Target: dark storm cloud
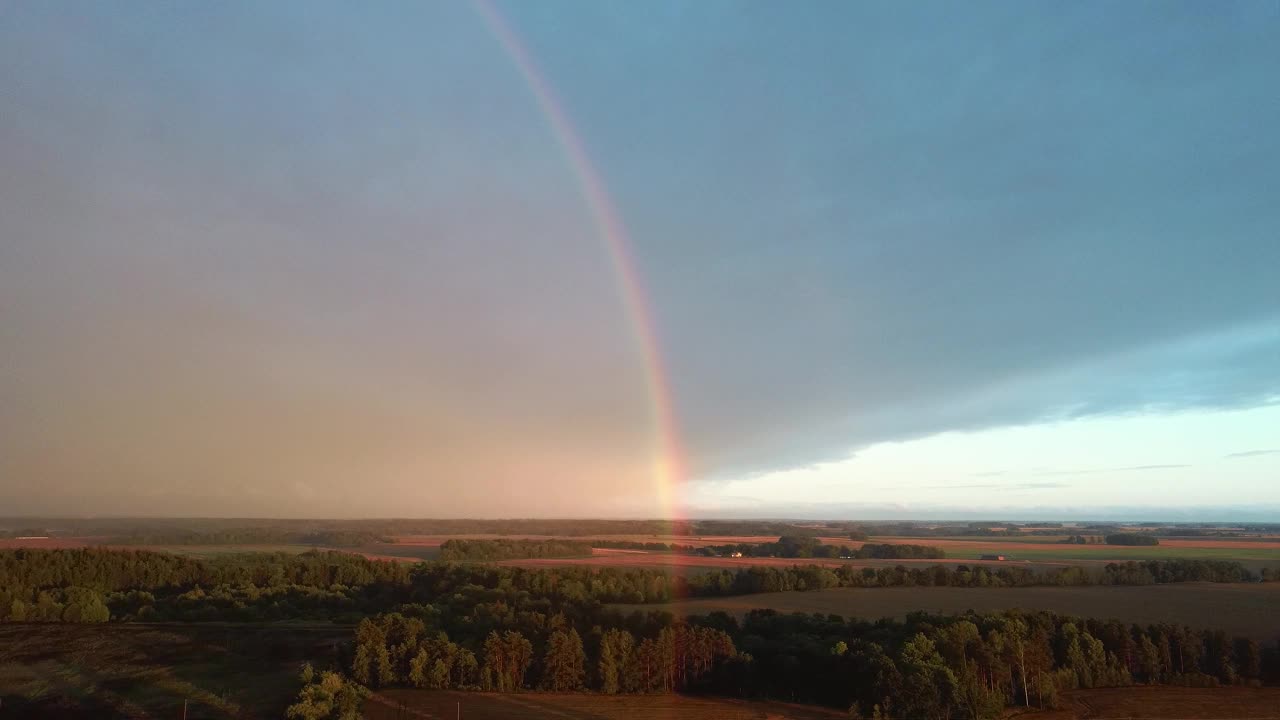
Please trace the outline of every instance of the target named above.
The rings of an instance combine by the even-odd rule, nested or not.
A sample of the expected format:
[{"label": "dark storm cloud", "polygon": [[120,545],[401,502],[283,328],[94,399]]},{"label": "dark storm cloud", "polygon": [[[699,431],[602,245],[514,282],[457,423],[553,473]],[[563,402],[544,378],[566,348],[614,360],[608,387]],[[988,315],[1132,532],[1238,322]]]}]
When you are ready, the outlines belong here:
[{"label": "dark storm cloud", "polygon": [[[788,12],[761,10],[726,27],[727,38],[707,49],[686,49],[689,71],[675,82],[638,91],[647,106],[692,108],[674,117],[698,119],[694,133],[709,173],[698,182],[663,184],[668,191],[647,203],[640,188],[624,196],[641,238],[671,239],[671,246],[644,253],[670,344],[689,443],[708,472],[801,464],[874,442],[952,430],[1121,413],[1253,406],[1280,397],[1280,298],[1273,269],[1280,266],[1280,207],[1267,199],[1278,178],[1280,97],[1270,89],[1280,50],[1267,38],[1277,26],[1276,8],[1242,4],[1223,14],[1188,5],[1170,13],[1089,3],[1049,6],[920,7],[910,15],[850,5],[848,22],[794,29],[807,40],[787,47],[785,64],[771,39]],[[674,138],[673,116],[624,106],[612,109],[648,119],[644,137]],[[748,79],[711,57],[728,46],[750,57]],[[642,159],[618,146],[606,168],[620,175]],[[692,101],[708,87],[723,104],[709,109]],[[796,110],[809,91],[823,98]],[[696,225],[696,242],[679,227]]]}]

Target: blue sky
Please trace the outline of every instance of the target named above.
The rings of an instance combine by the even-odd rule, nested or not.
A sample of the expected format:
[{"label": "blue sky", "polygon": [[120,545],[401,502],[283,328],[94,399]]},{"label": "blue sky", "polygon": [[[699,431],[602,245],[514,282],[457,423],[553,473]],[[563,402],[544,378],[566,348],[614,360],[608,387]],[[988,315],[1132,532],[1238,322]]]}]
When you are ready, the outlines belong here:
[{"label": "blue sky", "polygon": [[[1280,516],[1280,202],[1280,95],[1274,91],[1280,9],[1275,3],[646,3],[569,1],[497,4],[554,87],[623,219],[655,315],[690,474],[682,510],[698,514],[868,514],[971,511],[1100,513],[1105,508],[1225,508]],[[652,490],[652,419],[636,340],[580,184],[517,67],[470,3],[81,4],[8,4],[0,12],[0,346],[0,493],[15,512],[284,515],[649,515],[664,511]]]}]

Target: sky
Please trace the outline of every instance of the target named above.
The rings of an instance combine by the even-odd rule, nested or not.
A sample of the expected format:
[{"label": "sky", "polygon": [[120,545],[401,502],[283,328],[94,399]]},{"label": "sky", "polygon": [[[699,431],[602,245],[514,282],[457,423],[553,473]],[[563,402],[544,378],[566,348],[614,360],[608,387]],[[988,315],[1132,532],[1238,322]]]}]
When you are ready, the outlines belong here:
[{"label": "sky", "polygon": [[0,9],[0,514],[373,517],[632,517],[1189,516],[1280,520],[1280,44],[1280,4],[1265,2],[1054,2],[545,2],[16,3]]}]

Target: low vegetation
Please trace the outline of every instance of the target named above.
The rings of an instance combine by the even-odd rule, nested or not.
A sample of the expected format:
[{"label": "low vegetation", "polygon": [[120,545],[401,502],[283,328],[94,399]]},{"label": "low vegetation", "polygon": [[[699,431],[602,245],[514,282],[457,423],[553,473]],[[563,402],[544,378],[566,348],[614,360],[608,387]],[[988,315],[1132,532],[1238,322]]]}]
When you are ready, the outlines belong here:
[{"label": "low vegetation", "polygon": [[439,559],[448,562],[477,562],[522,559],[587,557],[592,554],[592,544],[588,542],[562,539],[546,540],[515,540],[509,539],[477,540],[453,539],[445,542],[440,546]]},{"label": "low vegetation", "polygon": [[1160,544],[1158,538],[1151,534],[1135,533],[1113,533],[1105,535],[1105,542],[1109,545],[1138,546],[1155,546]]}]

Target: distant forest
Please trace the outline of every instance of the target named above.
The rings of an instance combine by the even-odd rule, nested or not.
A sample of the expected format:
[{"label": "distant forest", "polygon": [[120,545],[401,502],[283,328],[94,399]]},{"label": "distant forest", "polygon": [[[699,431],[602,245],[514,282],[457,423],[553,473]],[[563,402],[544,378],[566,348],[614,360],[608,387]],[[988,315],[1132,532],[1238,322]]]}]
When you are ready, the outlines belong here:
[{"label": "distant forest", "polygon": [[1105,542],[1109,545],[1136,546],[1155,546],[1160,544],[1158,538],[1150,534],[1136,533],[1113,533],[1105,536]]},{"label": "distant forest", "polygon": [[450,539],[441,544],[439,560],[449,562],[474,562],[519,559],[588,557],[592,554],[592,543],[583,541],[567,540],[512,540],[508,539],[480,540]]},{"label": "distant forest", "polygon": [[589,541],[592,547],[615,549],[640,550],[652,552],[670,552],[700,556],[722,557],[727,556],[792,558],[797,559],[814,558],[901,559],[941,559],[946,557],[945,552],[938,547],[909,544],[879,544],[867,543],[855,550],[847,546],[821,543],[817,538],[809,536],[783,535],[775,542],[729,544],[700,546],[684,545],[673,543],[595,540]]}]

